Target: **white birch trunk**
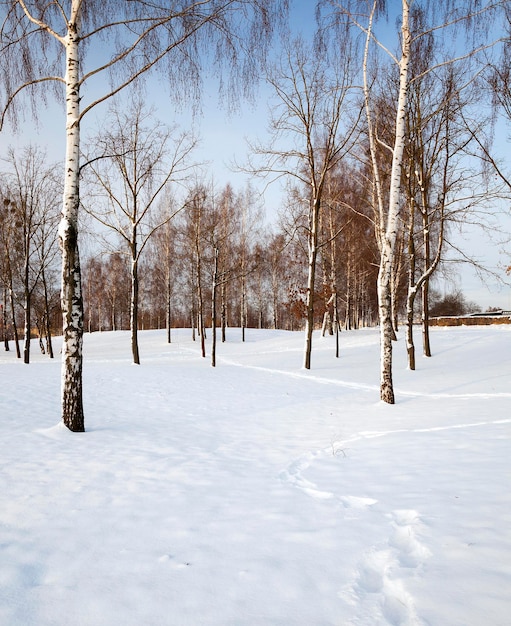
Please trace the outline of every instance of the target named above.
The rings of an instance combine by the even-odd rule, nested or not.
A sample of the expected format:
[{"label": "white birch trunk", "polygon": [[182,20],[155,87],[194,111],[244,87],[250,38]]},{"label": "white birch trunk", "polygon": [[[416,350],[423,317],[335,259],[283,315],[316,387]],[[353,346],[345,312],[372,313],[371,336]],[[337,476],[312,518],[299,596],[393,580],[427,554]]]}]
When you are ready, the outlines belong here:
[{"label": "white birch trunk", "polygon": [[389,195],[388,209],[385,227],[382,231],[381,244],[381,257],[377,283],[379,310],[381,348],[380,371],[380,398],[385,402],[394,404],[394,394],[392,376],[392,339],[393,335],[392,312],[392,275],[399,221],[401,171],[404,149],[406,126],[406,110],[408,91],[408,70],[410,55],[409,0],[402,0],[402,50],[399,65],[399,91],[396,116],[395,133]]},{"label": "white birch trunk", "polygon": [[166,319],[167,339],[167,343],[171,343],[172,339],[171,334],[171,329],[172,317],[171,313],[172,293],[172,282],[171,269],[168,263],[166,271],[167,272],[166,279]]},{"label": "white birch trunk", "polygon": [[314,291],[316,267],[318,234],[320,209],[320,200],[315,196],[312,207],[309,226],[308,245],[308,275],[306,297],[306,323],[305,338],[304,369],[311,369],[312,340],[314,321]]},{"label": "white birch trunk", "polygon": [[59,227],[59,241],[62,252],[62,281],[61,300],[63,321],[62,374],[62,417],[64,424],[73,432],[84,432],[84,422],[82,394],[83,305],[78,244],[79,172],[79,110],[79,22],[77,14],[80,9],[80,0],[72,0],[72,17],[68,25],[68,33],[65,41],[66,51],[66,138],[65,179],[62,218]]},{"label": "white birch trunk", "polygon": [[411,199],[409,209],[408,240],[408,287],[406,305],[406,314],[407,324],[406,343],[408,362],[408,368],[415,371],[415,348],[413,335],[414,307],[417,290],[416,282],[415,278],[416,274],[416,255],[413,228],[415,217],[415,203]]}]

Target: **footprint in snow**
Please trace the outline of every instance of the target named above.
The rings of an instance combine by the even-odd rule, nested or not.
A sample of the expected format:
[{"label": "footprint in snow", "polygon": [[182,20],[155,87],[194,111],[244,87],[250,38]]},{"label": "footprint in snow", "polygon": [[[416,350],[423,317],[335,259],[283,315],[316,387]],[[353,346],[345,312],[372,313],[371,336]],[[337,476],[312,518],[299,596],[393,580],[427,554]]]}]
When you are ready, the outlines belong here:
[{"label": "footprint in snow", "polygon": [[379,594],[381,598],[380,606],[384,617],[388,622],[397,626],[419,626],[422,622],[416,612],[413,597],[406,588],[405,581],[411,574],[410,570],[419,568],[432,553],[421,543],[417,536],[417,532],[421,525],[420,515],[414,510],[394,510],[391,515],[391,530],[387,544],[381,547],[373,547],[367,552],[359,565],[356,580],[350,589],[343,595],[347,597],[358,597],[360,605],[365,605],[364,599],[373,594]]},{"label": "footprint in snow", "polygon": [[348,495],[346,496],[341,496],[339,499],[343,505],[347,508],[356,508],[360,509],[368,507],[378,503],[378,500],[372,498],[366,497],[352,496]]},{"label": "footprint in snow", "polygon": [[344,508],[351,508],[360,509],[368,507],[379,502],[373,498],[349,495],[337,496],[333,492],[320,489],[315,483],[305,478],[302,473],[308,469],[313,461],[319,456],[326,452],[322,450],[315,453],[309,452],[291,463],[287,469],[280,472],[279,476],[282,481],[290,484],[300,489],[307,495],[316,499],[323,500],[329,500],[334,499],[341,503]]}]

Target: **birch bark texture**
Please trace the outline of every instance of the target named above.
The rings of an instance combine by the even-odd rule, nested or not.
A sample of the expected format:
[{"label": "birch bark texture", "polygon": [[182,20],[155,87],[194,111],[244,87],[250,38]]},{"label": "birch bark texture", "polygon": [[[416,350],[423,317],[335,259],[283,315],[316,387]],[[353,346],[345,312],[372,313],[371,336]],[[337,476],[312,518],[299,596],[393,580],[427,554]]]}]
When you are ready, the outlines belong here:
[{"label": "birch bark texture", "polygon": [[387,403],[391,404],[395,403],[392,375],[392,342],[394,331],[392,320],[392,278],[394,255],[399,226],[401,177],[406,131],[406,113],[408,90],[408,69],[410,61],[411,38],[409,24],[409,0],[402,0],[401,55],[399,61],[399,86],[395,128],[395,140],[393,149],[388,210],[385,228],[380,234],[381,238],[381,256],[378,277],[378,299],[380,326],[381,355],[380,368],[380,399]]},{"label": "birch bark texture", "polygon": [[85,431],[83,401],[82,357],[83,347],[83,300],[78,239],[78,212],[80,201],[79,183],[80,173],[80,70],[79,53],[81,0],[72,0],[67,32],[64,42],[66,62],[65,83],[66,147],[64,169],[65,174],[62,216],[58,231],[60,248],[62,253],[61,302],[63,325],[61,397],[63,422],[72,432],[81,432]]},{"label": "birch bark texture", "polygon": [[[19,122],[22,102],[29,100],[35,116],[41,100],[35,100],[45,86],[64,86],[66,145],[64,194],[59,236],[62,253],[62,286],[61,297],[63,313],[62,386],[62,420],[71,431],[84,432],[83,392],[82,385],[83,302],[78,241],[78,213],[80,202],[80,125],[86,113],[141,79],[151,69],[161,69],[169,86],[169,96],[176,102],[200,97],[201,54],[206,53],[219,72],[228,70],[227,91],[235,97],[241,93],[250,92],[265,61],[269,43],[275,30],[282,26],[289,0],[177,0],[171,3],[161,0],[149,3],[142,0],[113,0],[106,5],[98,0],[68,0],[48,3],[41,0],[0,0],[1,28],[0,34],[0,131],[8,114],[14,123]],[[84,83],[108,75],[98,98],[80,107]],[[93,45],[95,54],[87,57],[86,50]],[[81,71],[80,63],[87,64],[87,71]],[[55,90],[62,98],[62,89]]]},{"label": "birch bark texture", "polygon": [[373,26],[378,4],[375,0],[370,13],[366,35],[363,64],[363,84],[370,153],[377,204],[376,234],[380,250],[380,260],[377,283],[378,306],[380,329],[380,400],[393,405],[395,401],[392,376],[392,342],[394,334],[392,319],[392,277],[396,243],[399,227],[401,174],[406,134],[406,112],[408,88],[408,69],[410,60],[411,40],[409,24],[409,0],[402,0],[402,14],[400,56],[398,60],[399,74],[399,82],[392,152],[392,160],[387,207],[384,206],[384,194],[380,177],[377,153],[377,138],[373,120],[374,114],[371,104],[370,83],[368,64],[370,46],[373,36]]}]

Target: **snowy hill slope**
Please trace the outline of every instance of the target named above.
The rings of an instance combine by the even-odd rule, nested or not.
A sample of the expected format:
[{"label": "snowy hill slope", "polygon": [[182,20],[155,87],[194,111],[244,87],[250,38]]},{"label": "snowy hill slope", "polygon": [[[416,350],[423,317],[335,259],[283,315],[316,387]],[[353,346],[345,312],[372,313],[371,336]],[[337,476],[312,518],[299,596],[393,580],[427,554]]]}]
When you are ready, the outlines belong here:
[{"label": "snowy hill slope", "polygon": [[141,367],[130,364],[129,333],[99,333],[85,336],[85,434],[72,434],[59,424],[60,363],[35,354],[29,367],[15,360],[14,353],[0,352],[0,626],[315,625],[509,625],[511,607],[511,326],[432,329],[433,359],[418,359],[417,372],[406,371],[403,338],[395,346],[395,407],[378,402],[378,334],[375,329],[341,333],[341,359],[335,359],[333,339],[315,336],[311,371],[301,370],[303,334],[249,330],[243,345],[235,328],[229,331],[227,343],[218,345],[218,367],[211,368],[186,330],[173,331],[173,344],[166,345],[164,331],[141,332]]}]

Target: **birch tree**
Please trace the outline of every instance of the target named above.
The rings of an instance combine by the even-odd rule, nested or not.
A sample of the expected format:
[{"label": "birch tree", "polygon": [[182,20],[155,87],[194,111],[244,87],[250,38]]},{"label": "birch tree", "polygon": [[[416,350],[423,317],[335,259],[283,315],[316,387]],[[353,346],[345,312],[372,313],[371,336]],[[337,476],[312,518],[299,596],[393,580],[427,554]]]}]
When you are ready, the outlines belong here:
[{"label": "birch tree", "polygon": [[228,290],[235,278],[239,276],[243,262],[240,263],[239,254],[236,238],[244,239],[245,235],[243,228],[246,222],[243,218],[244,209],[240,195],[235,193],[229,182],[217,195],[213,206],[215,215],[209,228],[212,246],[215,253],[212,290],[212,362],[214,352],[213,348],[216,340],[216,298],[217,288],[220,287],[220,318],[221,340],[224,344],[226,340],[226,330],[228,323],[229,306],[228,299]]},{"label": "birch tree", "polygon": [[205,282],[207,273],[205,267],[211,259],[211,247],[205,235],[205,226],[211,207],[212,199],[208,189],[203,183],[196,183],[189,192],[185,202],[182,217],[183,226],[182,231],[183,248],[189,274],[190,296],[190,315],[192,322],[193,339],[195,340],[195,328],[197,328],[200,340],[202,358],[206,357],[205,296]]},{"label": "birch tree", "polygon": [[125,113],[114,111],[107,121],[108,130],[101,131],[91,142],[101,153],[101,158],[91,162],[88,168],[91,172],[91,204],[85,203],[86,211],[110,231],[118,235],[129,258],[131,270],[131,290],[130,323],[132,356],[134,364],[140,364],[138,336],[139,288],[139,271],[140,259],[152,235],[174,217],[170,211],[156,212],[157,205],[171,183],[175,183],[183,177],[190,166],[189,156],[195,145],[195,140],[186,133],[178,133],[152,117],[139,100],[135,100],[130,109]]},{"label": "birch tree", "polygon": [[[176,289],[177,278],[179,267],[179,261],[177,251],[178,230],[174,220],[166,220],[161,219],[162,227],[156,231],[150,242],[149,256],[151,263],[151,282],[158,300],[165,302],[163,307],[167,337],[167,343],[171,344],[172,338],[171,328],[172,324],[172,312],[173,296]],[[177,214],[179,206],[174,197],[168,194],[165,200],[165,208],[171,207],[170,212]]]},{"label": "birch tree", "polygon": [[[392,285],[397,243],[399,239],[403,164],[406,136],[406,118],[411,80],[417,80],[409,72],[415,42],[430,35],[435,43],[435,56],[420,76],[434,72],[439,68],[470,58],[476,62],[478,54],[494,44],[494,40],[488,38],[488,26],[505,3],[488,1],[482,3],[470,0],[449,1],[438,7],[432,3],[401,0],[400,7],[391,14],[399,19],[398,43],[395,47],[377,36],[377,21],[387,8],[392,12],[396,7],[379,0],[359,0],[343,2],[324,0],[318,6],[332,8],[335,16],[344,17],[362,33],[365,40],[361,64],[366,123],[373,180],[374,202],[376,214],[376,235],[380,250],[380,260],[377,287],[381,339],[380,374],[380,399],[392,405],[395,401],[392,374],[392,341],[394,334],[392,319]],[[378,111],[375,106],[374,85],[378,77],[373,66],[375,59],[379,61],[378,74],[382,76],[387,70],[396,74],[396,88],[393,95],[395,112],[390,141],[383,142],[378,132]],[[389,176],[383,176],[379,154],[380,149],[386,149],[392,158]],[[425,17],[422,28],[412,33],[411,24],[412,11],[422,11]],[[381,65],[383,58],[391,62],[391,67]]]},{"label": "birch tree", "polygon": [[[9,113],[13,122],[19,121],[20,99],[27,94],[35,114],[45,87],[52,87],[65,103],[65,123],[66,151],[64,169],[65,180],[59,238],[62,254],[62,289],[63,337],[62,360],[62,420],[71,431],[84,432],[82,373],[83,305],[78,237],[80,158],[80,130],[83,119],[90,111],[136,81],[153,68],[162,69],[175,101],[197,97],[200,90],[201,54],[205,50],[217,68],[228,66],[235,69],[227,82],[227,90],[235,92],[237,87],[249,90],[264,58],[273,28],[287,8],[287,0],[262,0],[254,1],[232,0],[177,0],[171,3],[161,0],[149,3],[144,0],[113,0],[106,5],[98,0],[71,0],[46,2],[42,0],[0,0],[2,24],[0,35],[1,106],[0,129]],[[86,101],[84,87],[90,83],[102,85],[100,95]],[[97,94],[96,88],[88,93]]]},{"label": "birch tree", "polygon": [[394,254],[399,228],[401,169],[405,142],[408,71],[410,61],[411,39],[409,20],[409,0],[402,0],[402,18],[399,55],[396,59],[399,75],[399,81],[394,131],[394,141],[391,147],[392,157],[391,175],[388,185],[388,207],[383,207],[384,197],[377,158],[377,138],[374,128],[374,116],[370,94],[369,71],[368,67],[370,47],[373,35],[373,25],[377,9],[377,2],[373,3],[369,15],[363,61],[363,91],[374,185],[377,205],[378,220],[376,229],[380,252],[380,261],[377,284],[380,330],[380,399],[390,404],[394,404],[394,392],[392,376],[392,341],[394,333],[392,321],[392,275],[394,260]]},{"label": "birch tree", "polygon": [[231,186],[227,185],[216,197],[212,194],[212,203],[205,220],[206,224],[204,231],[204,236],[211,251],[211,366],[216,367],[217,325],[217,310],[218,288],[221,287],[221,318],[222,340],[225,341],[225,320],[226,312],[225,289],[232,277],[233,268],[229,259],[229,251],[232,255],[231,239],[234,231],[235,220],[229,217],[236,217],[230,211],[234,204],[234,195]]},{"label": "birch tree", "polygon": [[[414,306],[417,293],[422,295],[422,328],[424,356],[431,356],[429,333],[429,284],[443,257],[449,218],[453,219],[452,204],[456,203],[463,206],[462,186],[468,170],[459,166],[459,155],[467,140],[467,136],[461,137],[456,119],[459,115],[460,100],[455,91],[455,78],[449,66],[442,81],[428,74],[421,80],[415,81],[411,85],[407,118],[407,144],[405,150],[404,176],[405,180],[407,245],[408,251],[408,287],[406,313],[408,368],[415,370],[415,348],[413,336]],[[423,49],[415,74],[422,73],[423,63],[427,61],[427,51]]]},{"label": "birch tree", "polygon": [[374,238],[367,238],[366,233],[374,228],[372,219],[366,215],[367,209],[367,198],[360,173],[357,168],[344,162],[329,177],[324,203],[325,209],[322,222],[322,240],[327,243],[321,250],[324,289],[325,311],[322,333],[335,334],[336,357],[339,358],[339,334],[341,326],[341,310],[344,306],[344,318],[346,330],[352,328],[355,310],[358,305],[356,292],[358,268],[360,264],[370,267],[374,262],[374,254],[371,254],[371,246],[375,247]]},{"label": "birch tree", "polygon": [[2,184],[0,195],[1,200],[0,211],[0,244],[2,247],[2,256],[0,265],[3,290],[2,321],[4,332],[4,347],[6,351],[10,351],[9,342],[9,325],[12,329],[12,336],[15,346],[17,358],[21,358],[21,352],[17,326],[16,313],[14,273],[13,266],[15,265],[16,251],[14,230],[15,222],[14,217],[16,210],[14,205],[11,201],[7,188]]},{"label": "birch tree", "polygon": [[238,278],[240,294],[239,294],[241,341],[245,342],[246,330],[248,319],[247,277],[254,271],[256,264],[251,256],[251,252],[253,248],[255,239],[259,231],[262,218],[261,212],[255,200],[256,194],[249,184],[237,197],[238,213],[238,227],[236,247],[237,249],[236,262],[238,266],[234,271],[234,275]]},{"label": "birch tree", "polygon": [[17,254],[10,261],[11,270],[15,273],[19,289],[18,298],[24,312],[24,335],[23,358],[27,365],[30,361],[31,334],[33,322],[32,311],[34,294],[40,284],[45,283],[46,271],[54,258],[57,234],[59,185],[58,185],[55,166],[47,166],[47,154],[33,147],[28,147],[18,154],[10,147],[7,159],[10,171],[6,177],[6,186],[10,208],[11,224],[10,228]]},{"label": "birch tree", "polygon": [[356,106],[351,98],[353,85],[351,64],[353,60],[349,39],[346,38],[334,61],[325,54],[319,54],[306,45],[303,40],[288,41],[285,45],[283,59],[267,78],[275,94],[277,103],[271,116],[272,146],[253,146],[254,153],[264,158],[264,163],[252,169],[260,173],[268,173],[288,177],[303,190],[303,196],[297,200],[305,209],[306,219],[308,272],[305,296],[306,316],[304,368],[310,370],[314,321],[314,300],[318,251],[322,244],[319,239],[321,207],[329,174],[348,152],[353,136],[354,120],[348,116],[348,111],[356,110]]}]

